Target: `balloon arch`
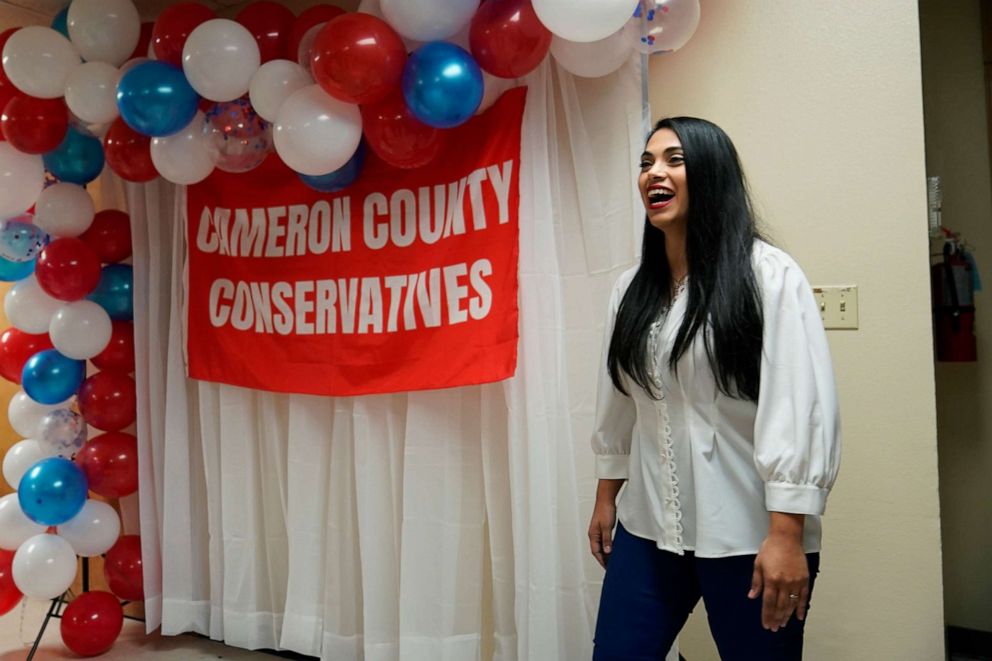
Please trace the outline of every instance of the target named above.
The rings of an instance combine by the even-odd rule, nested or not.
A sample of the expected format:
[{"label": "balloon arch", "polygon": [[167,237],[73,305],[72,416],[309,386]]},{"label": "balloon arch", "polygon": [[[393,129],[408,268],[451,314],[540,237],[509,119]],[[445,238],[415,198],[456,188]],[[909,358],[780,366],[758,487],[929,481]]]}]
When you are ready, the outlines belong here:
[{"label": "balloon arch", "polygon": [[[0,334],[0,376],[23,386],[9,404],[9,419],[21,439],[3,457],[2,476],[17,493],[0,498],[0,616],[12,610],[24,596],[55,600],[68,590],[77,573],[77,557],[106,556],[105,570],[111,592],[89,592],[74,599],[61,619],[64,644],[79,654],[94,655],[110,648],[122,627],[121,600],[142,600],[140,539],[122,532],[117,511],[101,499],[121,498],[137,491],[137,445],[129,430],[136,417],[133,328],[130,220],[121,210],[97,210],[86,188],[107,166],[125,181],[141,183],[160,177],[179,186],[198,183],[217,169],[235,174],[252,170],[274,153],[308,185],[326,193],[344,189],[360,176],[366,148],[396,168],[428,166],[446,139],[446,130],[463,124],[551,55],[567,72],[595,78],[615,71],[635,53],[665,53],[682,47],[694,33],[700,16],[699,0],[364,0],[354,14],[331,5],[317,5],[297,15],[274,1],[251,2],[232,21],[195,2],[179,2],[165,9],[154,23],[142,23],[132,0],[73,0],[48,27],[32,26],[0,32],[3,65],[0,74],[0,280],[14,282],[3,302],[12,327]],[[103,432],[88,439],[88,428]]]}]

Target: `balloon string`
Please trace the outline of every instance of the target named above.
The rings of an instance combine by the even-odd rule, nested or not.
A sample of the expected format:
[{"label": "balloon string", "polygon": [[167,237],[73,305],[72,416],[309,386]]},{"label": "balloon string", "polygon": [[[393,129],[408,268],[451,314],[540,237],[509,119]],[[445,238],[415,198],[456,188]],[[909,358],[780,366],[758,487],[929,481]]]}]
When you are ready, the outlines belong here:
[{"label": "balloon string", "polygon": [[28,599],[23,597],[20,606],[20,623],[19,634],[22,645],[26,646],[33,643],[33,639],[29,640],[25,639],[25,632],[26,614],[28,603]]}]

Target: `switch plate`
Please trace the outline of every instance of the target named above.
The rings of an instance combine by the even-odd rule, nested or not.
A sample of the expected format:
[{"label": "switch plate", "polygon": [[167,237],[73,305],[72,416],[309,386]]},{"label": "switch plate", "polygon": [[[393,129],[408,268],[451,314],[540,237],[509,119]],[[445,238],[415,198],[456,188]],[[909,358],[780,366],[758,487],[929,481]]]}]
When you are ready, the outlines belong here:
[{"label": "switch plate", "polygon": [[818,304],[825,329],[858,329],[858,297],[856,284],[846,286],[833,286],[813,287],[813,293]]}]

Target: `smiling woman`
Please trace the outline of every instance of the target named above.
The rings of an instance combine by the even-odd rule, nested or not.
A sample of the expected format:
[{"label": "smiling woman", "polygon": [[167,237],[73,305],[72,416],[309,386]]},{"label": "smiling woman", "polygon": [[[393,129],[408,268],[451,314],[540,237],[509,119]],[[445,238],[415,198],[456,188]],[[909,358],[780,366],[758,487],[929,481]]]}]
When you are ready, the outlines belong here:
[{"label": "smiling woman", "polygon": [[[685,158],[681,143],[675,132],[670,129],[662,129],[653,133],[641,158],[640,167],[641,171],[638,181],[648,220],[655,227],[663,231],[667,228],[672,231],[674,223],[683,222],[688,212],[688,191],[685,179]],[[683,272],[676,280],[684,276]]]},{"label": "smiling woman", "polygon": [[703,598],[721,658],[801,659],[806,611],[819,563],[820,518],[838,470],[840,452],[837,401],[827,341],[810,287],[798,265],[785,253],[760,240],[737,153],[724,131],[706,120],[679,116],[656,124],[640,159],[639,189],[646,214],[641,264],[621,276],[613,291],[593,440],[599,484],[589,532],[591,552],[606,569],[595,638],[595,659],[660,658],[668,651],[699,598]]}]

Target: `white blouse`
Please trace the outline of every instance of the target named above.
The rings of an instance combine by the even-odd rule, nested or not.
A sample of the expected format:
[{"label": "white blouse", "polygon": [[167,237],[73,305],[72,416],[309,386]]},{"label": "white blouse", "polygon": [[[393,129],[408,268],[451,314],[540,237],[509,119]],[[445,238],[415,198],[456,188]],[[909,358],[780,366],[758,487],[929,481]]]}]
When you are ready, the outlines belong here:
[{"label": "white blouse", "polygon": [[687,295],[678,295],[669,310],[653,325],[649,339],[653,374],[662,398],[657,401],[628,378],[629,397],[616,390],[605,370],[606,356],[619,304],[637,269],[626,271],[614,286],[604,345],[593,445],[598,479],[627,479],[618,504],[618,517],[629,533],[655,541],[659,549],[711,558],[756,553],[767,535],[771,511],[805,514],[804,551],[820,551],[821,516],[839,467],[841,445],[837,396],[826,334],[809,283],[797,263],[783,251],[758,240],[752,260],[762,300],[764,324],[758,405],[720,393],[699,333],[679,362],[677,379],[668,366],[672,346],[685,313]]}]

